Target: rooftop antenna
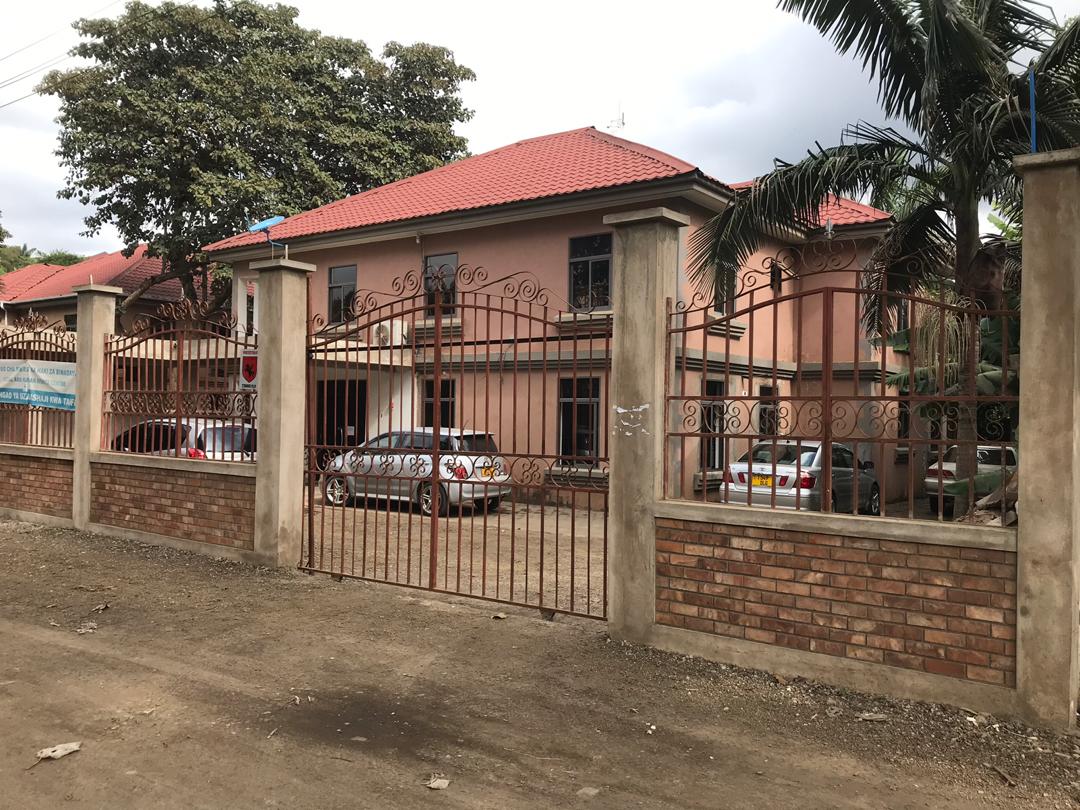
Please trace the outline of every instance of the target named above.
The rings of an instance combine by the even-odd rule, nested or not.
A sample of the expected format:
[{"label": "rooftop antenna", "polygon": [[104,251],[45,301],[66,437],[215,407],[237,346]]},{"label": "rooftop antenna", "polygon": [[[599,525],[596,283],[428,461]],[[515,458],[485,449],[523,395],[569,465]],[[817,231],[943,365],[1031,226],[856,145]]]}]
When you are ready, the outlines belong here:
[{"label": "rooftop antenna", "polygon": [[274,258],[273,247],[279,247],[284,249],[284,258],[288,260],[288,245],[284,243],[274,241],[270,235],[270,229],[285,220],[285,216],[277,215],[266,219],[248,227],[248,231],[254,233],[265,233],[267,242],[271,247],[271,258]]},{"label": "rooftop antenna", "polygon": [[625,115],[621,108],[621,101],[618,106],[617,117],[609,123],[609,128],[614,129],[623,129],[626,125],[626,120]]}]

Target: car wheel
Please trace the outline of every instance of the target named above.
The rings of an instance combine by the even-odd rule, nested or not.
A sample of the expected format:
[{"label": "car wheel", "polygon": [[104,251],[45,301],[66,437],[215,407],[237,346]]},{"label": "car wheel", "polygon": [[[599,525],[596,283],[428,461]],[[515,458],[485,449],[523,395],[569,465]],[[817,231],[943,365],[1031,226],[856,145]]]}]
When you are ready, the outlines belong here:
[{"label": "car wheel", "polygon": [[[417,489],[416,502],[422,515],[429,517],[433,514],[433,488],[431,483],[427,482],[420,484]],[[440,485],[438,491],[438,511],[440,516],[445,516],[448,512],[448,499],[445,487]]]},{"label": "car wheel", "polygon": [[501,497],[496,496],[485,499],[478,499],[475,504],[477,510],[483,510],[489,513],[497,512],[499,510],[501,503]]},{"label": "car wheel", "polygon": [[879,487],[875,484],[873,484],[871,489],[865,514],[872,515],[879,515],[881,510],[881,500]]},{"label": "car wheel", "polygon": [[324,487],[324,499],[326,504],[332,506],[344,506],[349,498],[348,488],[345,479],[341,477],[328,477],[325,482]]}]

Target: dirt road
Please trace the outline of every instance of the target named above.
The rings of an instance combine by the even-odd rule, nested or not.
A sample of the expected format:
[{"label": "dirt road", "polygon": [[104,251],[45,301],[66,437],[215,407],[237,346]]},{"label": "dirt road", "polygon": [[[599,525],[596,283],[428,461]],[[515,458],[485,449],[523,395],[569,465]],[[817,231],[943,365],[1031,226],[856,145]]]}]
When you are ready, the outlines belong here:
[{"label": "dirt road", "polygon": [[[535,611],[506,609],[507,619],[492,619],[499,607],[394,587],[268,571],[67,531],[0,522],[0,807],[202,808],[839,807],[1072,807],[1071,790],[1080,786],[1080,748],[1072,741],[938,707],[886,701],[609,642],[600,622],[572,619],[544,622]],[[39,748],[79,740],[83,751],[27,769]],[[434,772],[451,780],[442,792],[423,786]],[[885,715],[885,722],[859,721],[866,711]]]}]

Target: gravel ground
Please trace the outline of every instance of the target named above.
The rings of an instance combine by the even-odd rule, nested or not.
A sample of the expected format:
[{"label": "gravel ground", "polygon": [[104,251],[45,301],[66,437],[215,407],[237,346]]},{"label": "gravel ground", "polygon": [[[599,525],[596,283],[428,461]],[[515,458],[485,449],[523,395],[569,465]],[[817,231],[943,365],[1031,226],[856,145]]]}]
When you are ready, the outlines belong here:
[{"label": "gravel ground", "polygon": [[[1075,807],[1080,788],[1080,742],[952,708],[885,699],[609,641],[600,622],[581,619],[542,620],[536,612],[390,586],[260,569],[120,540],[8,522],[0,529],[0,805],[23,808],[82,807],[644,807]],[[84,746],[77,754],[30,768],[39,748],[78,739]],[[445,791],[424,787],[436,772],[450,781]]]}]

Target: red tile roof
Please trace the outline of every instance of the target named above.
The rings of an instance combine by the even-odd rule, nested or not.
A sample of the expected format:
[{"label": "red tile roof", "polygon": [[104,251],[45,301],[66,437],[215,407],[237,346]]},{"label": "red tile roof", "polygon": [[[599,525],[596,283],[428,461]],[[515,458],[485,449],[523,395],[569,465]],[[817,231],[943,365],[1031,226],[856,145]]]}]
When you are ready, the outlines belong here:
[{"label": "red tile roof", "polygon": [[[525,140],[471,157],[292,216],[270,229],[271,239],[284,242],[305,237],[427,217],[439,214],[465,211],[696,174],[705,177],[697,167],[668,154],[588,127]],[[844,198],[829,205],[824,214],[836,225],[862,224],[887,219],[889,214]],[[213,243],[205,249],[213,252],[265,243],[265,234],[241,233]],[[732,189],[751,185],[743,182]]]},{"label": "red tile roof", "polygon": [[[589,128],[524,140],[346,198],[294,216],[271,228],[273,240],[284,240],[430,216],[677,177],[698,171],[693,165],[665,153]],[[244,233],[221,240],[207,247],[210,252],[265,242],[265,235]]]},{"label": "red tile roof", "polygon": [[[845,198],[834,198],[825,204],[819,214],[817,225],[824,228],[826,221],[831,220],[834,226],[870,224],[890,219],[892,215],[885,211]],[[755,181],[744,181],[730,184],[731,189],[740,190],[750,188]]]},{"label": "red tile roof", "polygon": [[47,278],[64,269],[64,266],[38,263],[28,265],[0,276],[0,301],[12,301]]},{"label": "red tile roof", "polygon": [[[162,272],[162,259],[146,257],[146,245],[140,245],[131,257],[125,257],[121,251],[97,254],[71,266],[31,265],[0,276],[0,301],[16,304],[72,296],[74,287],[93,283],[120,287],[126,293],[131,293],[147,278]],[[158,302],[176,300],[181,297],[182,291],[179,281],[167,281],[152,288],[143,295],[145,299]]]}]

